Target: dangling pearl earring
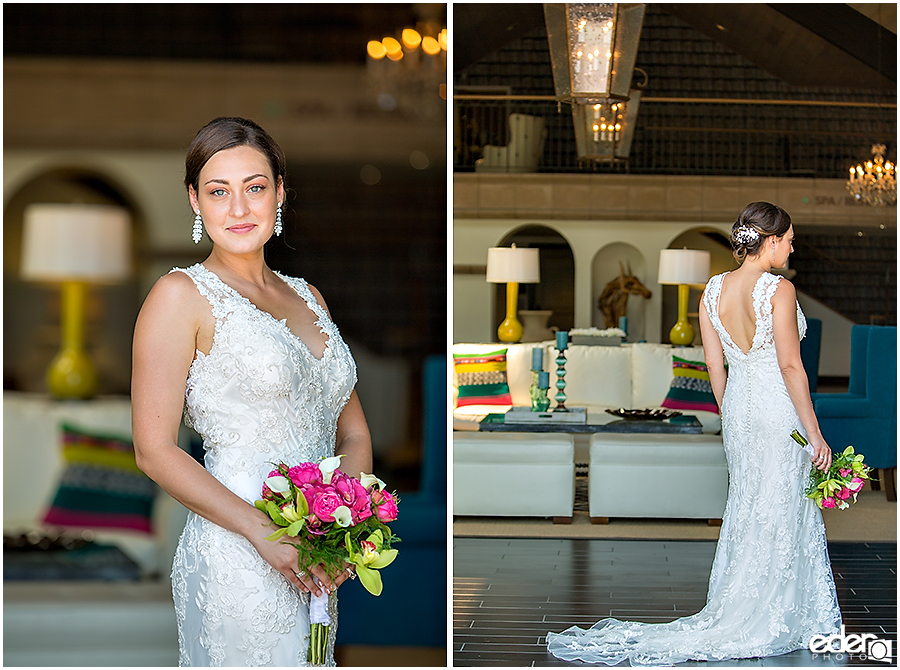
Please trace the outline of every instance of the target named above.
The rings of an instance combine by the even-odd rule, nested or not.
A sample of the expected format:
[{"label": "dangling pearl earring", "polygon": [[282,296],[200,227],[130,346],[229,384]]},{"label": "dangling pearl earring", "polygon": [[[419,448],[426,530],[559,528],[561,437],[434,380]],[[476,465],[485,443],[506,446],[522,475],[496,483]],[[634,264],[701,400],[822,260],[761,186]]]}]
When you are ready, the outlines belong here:
[{"label": "dangling pearl earring", "polygon": [[283,228],[282,221],[282,213],[281,204],[279,203],[277,208],[275,226],[273,231],[275,236],[280,236],[282,232]]},{"label": "dangling pearl earring", "polygon": [[192,236],[193,242],[197,245],[200,241],[202,236],[203,226],[201,215],[200,215],[199,210],[196,214],[193,225]]}]

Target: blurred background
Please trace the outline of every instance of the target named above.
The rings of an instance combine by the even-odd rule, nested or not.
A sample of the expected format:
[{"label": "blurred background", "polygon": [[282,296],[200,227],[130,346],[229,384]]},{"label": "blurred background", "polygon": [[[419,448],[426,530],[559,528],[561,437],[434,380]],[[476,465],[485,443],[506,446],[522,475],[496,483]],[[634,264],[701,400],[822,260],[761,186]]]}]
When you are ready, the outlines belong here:
[{"label": "blurred background", "polygon": [[[378,664],[445,665],[446,613],[445,513],[446,185],[446,7],[442,4],[18,4],[4,6],[4,100],[3,241],[4,523],[5,547],[28,533],[32,543],[49,531],[39,521],[56,488],[61,465],[59,442],[61,421],[116,435],[129,430],[130,351],[134,322],[144,297],[160,274],[204,260],[211,247],[207,237],[196,247],[191,240],[192,214],[183,185],[185,151],[196,131],[218,116],[245,116],[264,126],[287,155],[285,233],[266,248],[268,265],[286,274],[304,277],[321,291],[359,366],[359,393],[374,440],[375,472],[403,497],[397,531],[404,541],[398,562],[385,573],[385,592],[379,600],[343,593],[338,663],[356,665],[354,653],[370,645],[393,649]],[[84,346],[98,370],[98,390],[92,400],[55,401],[48,394],[44,374],[60,347],[61,303],[59,284],[26,280],[22,275],[23,223],[27,206],[37,203],[111,205],[126,211],[130,222],[129,274],[108,285],[89,285],[84,305]],[[71,656],[91,639],[74,633],[69,657],[28,657],[28,640],[9,627],[17,600],[31,600],[45,586],[50,610],[60,610],[58,585],[47,585],[38,566],[15,576],[6,570],[5,589],[5,653],[20,664],[104,664],[98,649]],[[108,599],[121,603],[121,591],[151,581],[166,581],[172,538],[155,538],[162,555],[141,564],[139,541],[108,540],[140,565],[139,579]],[[27,469],[43,473],[36,490],[20,495],[13,484]],[[120,649],[113,664],[167,664],[168,656],[130,656]],[[98,589],[73,594],[68,605],[84,606]],[[367,615],[377,608],[392,626],[373,626]],[[183,448],[197,450],[196,436],[185,433]],[[406,601],[410,579],[415,583],[417,599]],[[388,46],[368,55],[370,41]]]}]

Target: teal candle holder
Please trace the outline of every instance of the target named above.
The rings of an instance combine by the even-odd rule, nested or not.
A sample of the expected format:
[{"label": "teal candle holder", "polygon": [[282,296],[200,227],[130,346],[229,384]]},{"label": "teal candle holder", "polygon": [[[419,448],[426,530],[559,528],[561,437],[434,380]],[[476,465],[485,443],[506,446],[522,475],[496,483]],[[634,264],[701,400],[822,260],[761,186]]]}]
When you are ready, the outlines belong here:
[{"label": "teal candle holder", "polygon": [[558,355],[556,359],[556,363],[557,367],[556,372],[557,379],[556,384],[557,391],[555,398],[557,404],[553,411],[556,412],[569,412],[565,405],[566,397],[564,390],[566,386],[565,376],[566,372],[565,368],[566,360],[564,349],[559,349]]},{"label": "teal candle holder", "polygon": [[540,371],[532,371],[533,380],[530,391],[532,407],[530,411],[539,412],[545,412],[549,409],[550,401],[548,394],[549,388],[549,373]]}]

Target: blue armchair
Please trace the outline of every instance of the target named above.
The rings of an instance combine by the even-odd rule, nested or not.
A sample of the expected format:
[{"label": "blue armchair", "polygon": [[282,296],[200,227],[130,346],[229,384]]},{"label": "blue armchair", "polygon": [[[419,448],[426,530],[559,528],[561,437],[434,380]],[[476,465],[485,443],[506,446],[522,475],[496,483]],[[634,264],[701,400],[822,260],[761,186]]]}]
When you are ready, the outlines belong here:
[{"label": "blue armchair", "polygon": [[897,427],[897,327],[869,326],[854,326],[851,331],[851,371],[849,392],[842,394],[813,394],[814,408],[824,437],[834,451],[841,451],[848,445],[853,445],[857,451],[865,453],[868,466],[881,470],[886,496],[889,501],[896,501]]}]

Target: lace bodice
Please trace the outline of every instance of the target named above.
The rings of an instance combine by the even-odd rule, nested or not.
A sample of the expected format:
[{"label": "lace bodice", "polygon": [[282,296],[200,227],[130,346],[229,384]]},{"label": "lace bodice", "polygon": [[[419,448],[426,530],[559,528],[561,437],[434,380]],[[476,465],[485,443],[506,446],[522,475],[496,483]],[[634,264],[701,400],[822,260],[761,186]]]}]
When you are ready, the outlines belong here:
[{"label": "lace bodice", "polygon": [[[305,343],[288,328],[285,320],[279,320],[258,308],[200,263],[189,268],[172,270],[186,273],[210,303],[215,323],[213,343],[208,355],[198,350],[188,373],[185,394],[185,421],[203,437],[206,469],[227,487],[250,504],[260,496],[262,483],[277,461],[295,464],[334,455],[338,419],[356,384],[356,365],[338,330],[303,279],[280,276],[302,298],[317,317],[317,325],[328,338],[321,358],[316,358]],[[302,596],[277,572],[263,561],[245,538],[225,530],[196,515],[190,514],[175,556],[172,574],[182,665],[304,665],[308,630],[308,596]],[[336,622],[336,600],[331,617]],[[331,629],[332,643],[337,623]]]},{"label": "lace bodice", "polygon": [[337,420],[356,383],[355,363],[337,328],[317,301],[304,280],[279,276],[299,294],[318,318],[317,324],[328,339],[322,358],[316,358],[305,344],[280,320],[259,309],[202,265],[198,264],[186,270],[211,305],[216,324],[213,344],[208,356],[198,351],[189,372],[186,389],[185,421],[204,438],[207,469],[250,503],[258,497],[261,482],[271,469],[273,454],[290,463],[313,461],[333,455]]},{"label": "lace bodice", "polygon": [[[792,430],[804,430],[786,388],[777,359],[771,300],[781,278],[765,273],[758,279],[751,295],[757,325],[750,350],[745,353],[735,344],[719,319],[718,304],[724,274],[709,279],[703,302],[721,342],[728,363],[727,380],[721,409],[723,444],[728,465],[729,487],[716,553],[711,572],[706,606],[697,614],[658,625],[606,619],[587,630],[576,627],[548,635],[548,650],[560,659],[617,664],[628,658],[632,665],[666,665],[691,660],[716,660],[770,656],[806,648],[812,635],[834,633],[840,629],[841,617],[828,558],[824,526],[820,511],[804,493],[811,464],[808,455],[789,437]],[[806,323],[798,304],[797,313],[799,336],[805,335]]]}]

